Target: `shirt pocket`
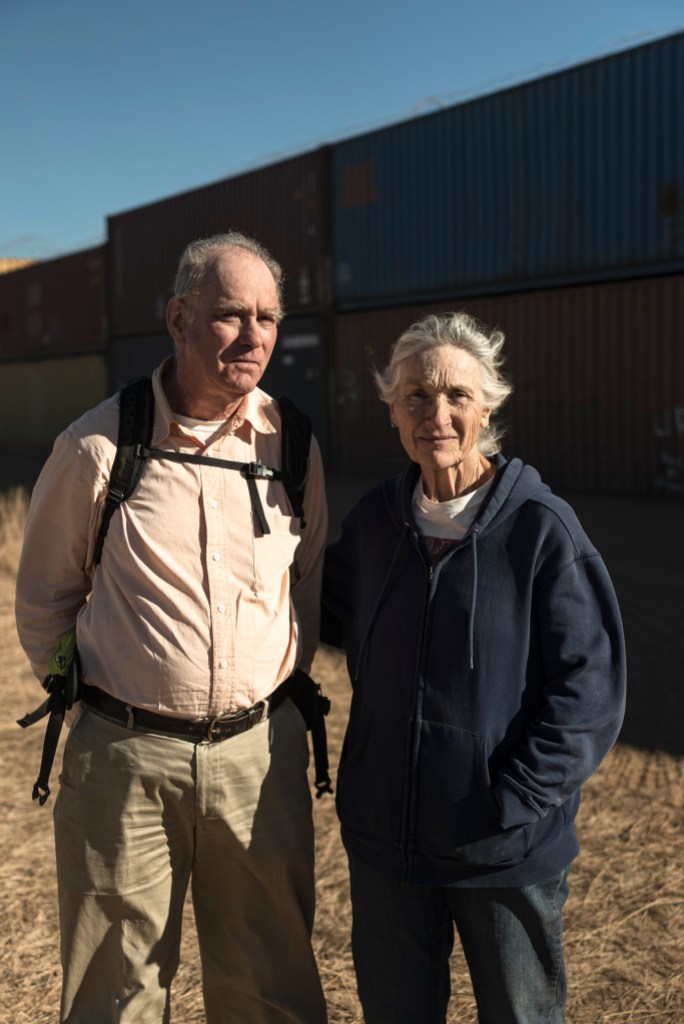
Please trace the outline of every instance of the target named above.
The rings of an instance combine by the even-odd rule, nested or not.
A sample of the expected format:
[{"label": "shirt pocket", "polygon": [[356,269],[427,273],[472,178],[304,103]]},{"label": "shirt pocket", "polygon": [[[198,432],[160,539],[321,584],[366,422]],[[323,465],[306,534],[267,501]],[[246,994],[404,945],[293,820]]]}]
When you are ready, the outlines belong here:
[{"label": "shirt pocket", "polygon": [[282,588],[289,585],[290,570],[295,558],[295,553],[300,541],[298,520],[293,517],[279,514],[269,508],[266,515],[270,532],[252,538],[254,585],[255,592],[261,595],[283,596]]}]

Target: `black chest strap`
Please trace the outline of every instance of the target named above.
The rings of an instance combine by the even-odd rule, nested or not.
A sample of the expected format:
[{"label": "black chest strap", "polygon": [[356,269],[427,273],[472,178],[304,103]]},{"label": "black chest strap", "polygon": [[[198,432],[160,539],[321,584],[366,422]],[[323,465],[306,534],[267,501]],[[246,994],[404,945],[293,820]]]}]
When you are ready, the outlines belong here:
[{"label": "black chest strap", "polygon": [[154,397],[151,379],[146,377],[129,382],[121,391],[117,450],[112,469],[100,527],[94,549],[94,564],[99,564],[105,539],[111,519],[117,508],[130,497],[138,482],[147,458],[218,467],[240,472],[246,480],[255,521],[262,534],[269,534],[270,530],[256,484],[259,479],[282,481],[294,512],[305,528],[303,497],[311,437],[311,421],[286,397],[278,398],[278,404],[281,415],[282,470],[273,469],[260,461],[244,463],[207,456],[168,451],[150,447],[154,423]]},{"label": "black chest strap", "polygon": [[239,471],[246,480],[250,496],[253,513],[263,534],[270,534],[270,530],[256,484],[256,479],[277,480],[283,480],[283,474],[279,471],[273,469],[260,461],[248,463],[219,459],[214,457],[189,454],[144,447],[140,446],[140,456],[142,460],[149,458],[184,463],[191,463]]}]

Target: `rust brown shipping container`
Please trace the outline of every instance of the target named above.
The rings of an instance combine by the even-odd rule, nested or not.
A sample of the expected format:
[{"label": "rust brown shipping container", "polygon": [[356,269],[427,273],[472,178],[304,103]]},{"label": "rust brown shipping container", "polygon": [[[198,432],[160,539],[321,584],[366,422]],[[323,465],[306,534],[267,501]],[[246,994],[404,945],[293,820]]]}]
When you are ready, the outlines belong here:
[{"label": "rust brown shipping container", "polygon": [[318,150],[229,179],[156,202],[109,218],[111,322],[111,336],[154,333],[163,329],[166,303],[172,293],[176,264],[185,245],[195,239],[234,229],[254,237],[269,249],[283,267],[285,275],[285,305],[288,312],[311,313],[327,304],[327,148]]},{"label": "rust brown shipping container", "polygon": [[82,352],[95,352],[104,350],[107,334],[106,311],[106,246],[83,251],[48,261],[35,263],[0,276],[0,359],[25,357],[35,355],[72,355]]},{"label": "rust brown shipping container", "polygon": [[333,465],[327,468],[338,475],[380,477],[396,472],[405,460],[395,432],[390,431],[387,409],[377,397],[371,375],[372,362],[382,368],[391,345],[408,325],[430,312],[465,309],[489,326],[499,326],[506,335],[507,369],[516,390],[503,412],[510,429],[503,448],[505,455],[517,455],[536,466],[548,482],[558,489],[648,495],[659,494],[684,495],[684,347],[681,328],[684,305],[684,276],[678,275],[588,286],[347,314],[336,319],[333,357]]}]

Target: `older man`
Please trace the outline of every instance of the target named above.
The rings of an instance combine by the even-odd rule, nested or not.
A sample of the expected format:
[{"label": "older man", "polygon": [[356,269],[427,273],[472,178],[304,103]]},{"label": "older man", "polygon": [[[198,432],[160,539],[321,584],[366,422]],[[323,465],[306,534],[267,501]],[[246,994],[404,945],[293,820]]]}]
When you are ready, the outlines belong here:
[{"label": "older man", "polygon": [[282,481],[246,478],[223,462],[281,464],[281,418],[277,404],[257,387],[274,348],[281,309],[281,268],[257,242],[233,232],[190,244],[181,259],[166,321],[177,351],[153,373],[154,423],[151,445],[160,455],[147,460],[134,492],[112,517],[99,564],[93,555],[117,443],[119,395],[88,412],[60,435],[33,493],[18,578],[17,617],[20,639],[37,675],[42,678],[61,635],[76,624],[84,696],[66,744],[55,818],[63,974],[61,1021],[88,1024],[169,1021],[170,985],[178,967],[182,912],[187,886],[191,887],[201,957],[206,1015],[209,1024],[318,1024],[327,1018],[310,940],[314,908],[313,853],[306,728],[295,705],[270,698],[297,666],[308,670],[317,644],[320,573],[327,522],[320,452],[312,441],[304,497],[306,529],[291,507]]}]

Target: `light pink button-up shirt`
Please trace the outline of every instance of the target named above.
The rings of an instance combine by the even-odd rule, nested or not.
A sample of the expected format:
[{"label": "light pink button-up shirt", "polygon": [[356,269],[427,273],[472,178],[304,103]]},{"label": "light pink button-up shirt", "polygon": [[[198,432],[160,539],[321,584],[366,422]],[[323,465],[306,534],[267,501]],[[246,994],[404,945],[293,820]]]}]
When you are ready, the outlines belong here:
[{"label": "light pink button-up shirt", "polygon": [[[85,680],[130,704],[178,717],[197,718],[244,708],[267,696],[298,665],[308,671],[318,640],[320,576],[327,529],[327,514],[321,458],[313,440],[304,500],[306,527],[293,517],[282,482],[256,481],[271,533],[256,537],[247,483],[238,471],[148,459],[134,494],[112,517],[99,566],[93,566],[93,552],[115,450],[118,425],[117,395],[84,415],[59,436],[33,492],[18,575],[16,608],[19,637],[38,677],[42,679],[60,636],[76,622],[79,653]],[[259,460],[274,468],[280,467],[280,418],[275,402],[258,388],[247,396],[236,414],[207,445],[175,420],[160,383],[164,363],[153,375],[155,400],[154,447],[244,462]]]}]

